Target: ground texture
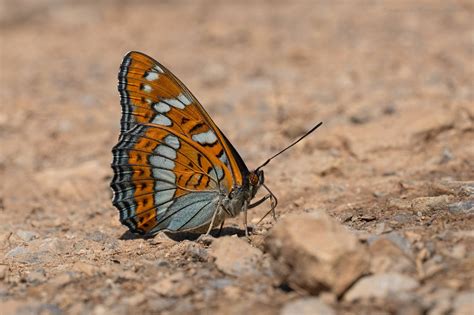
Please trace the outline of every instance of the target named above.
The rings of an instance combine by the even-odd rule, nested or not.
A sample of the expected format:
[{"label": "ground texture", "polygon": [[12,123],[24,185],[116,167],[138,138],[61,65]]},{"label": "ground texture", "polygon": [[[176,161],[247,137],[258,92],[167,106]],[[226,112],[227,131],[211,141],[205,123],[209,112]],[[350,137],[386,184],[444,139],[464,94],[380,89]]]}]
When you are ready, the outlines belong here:
[{"label": "ground texture", "polygon": [[[471,1],[297,1],[291,2],[269,1],[162,1],[17,1],[5,0],[0,3],[1,102],[0,121],[0,314],[125,314],[148,313],[193,314],[472,314],[474,295],[474,7]],[[243,235],[239,218],[229,221],[220,237],[196,240],[190,235],[158,235],[150,240],[132,236],[119,222],[117,210],[110,204],[111,150],[118,137],[120,113],[116,76],[123,55],[130,50],[139,50],[157,58],[188,85],[252,168],[319,121],[325,122],[318,132],[265,167],[267,184],[280,199],[277,224],[269,218],[256,225],[269,206],[262,205],[248,213],[253,233],[248,241]]]}]

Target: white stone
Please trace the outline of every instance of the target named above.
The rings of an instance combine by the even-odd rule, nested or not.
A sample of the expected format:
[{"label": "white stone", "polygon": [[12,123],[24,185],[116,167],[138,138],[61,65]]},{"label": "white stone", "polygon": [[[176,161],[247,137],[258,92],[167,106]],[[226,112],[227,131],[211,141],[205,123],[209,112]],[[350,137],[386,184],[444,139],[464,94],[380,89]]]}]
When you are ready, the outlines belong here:
[{"label": "white stone", "polygon": [[384,299],[392,295],[411,291],[419,287],[418,281],[405,275],[397,273],[387,273],[385,274],[379,274],[366,277],[359,280],[344,296],[344,300],[351,302],[358,300],[368,300],[374,298]]}]

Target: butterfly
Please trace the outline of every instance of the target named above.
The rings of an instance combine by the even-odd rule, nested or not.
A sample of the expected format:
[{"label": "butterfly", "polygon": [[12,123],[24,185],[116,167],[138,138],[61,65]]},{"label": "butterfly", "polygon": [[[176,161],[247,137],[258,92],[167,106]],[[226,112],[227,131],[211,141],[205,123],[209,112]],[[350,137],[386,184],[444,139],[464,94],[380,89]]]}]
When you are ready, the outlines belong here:
[{"label": "butterfly", "polygon": [[[140,52],[132,51],[124,56],[118,76],[118,88],[120,95],[122,109],[121,130],[118,142],[112,150],[113,156],[112,167],[114,174],[111,184],[113,195],[112,203],[119,210],[121,223],[128,227],[131,232],[146,235],[153,235],[160,231],[208,233],[216,226],[223,225],[226,218],[236,217],[243,211],[245,230],[247,235],[247,211],[269,199],[271,204],[270,212],[275,216],[274,210],[277,205],[277,199],[264,183],[264,173],[262,169],[272,158],[286,150],[318,127],[321,123],[297,141],[271,158],[254,170],[250,171],[237,151],[198,101],[182,82],[165,67],[154,59]],[[262,186],[268,193],[256,202],[250,203]]]}]

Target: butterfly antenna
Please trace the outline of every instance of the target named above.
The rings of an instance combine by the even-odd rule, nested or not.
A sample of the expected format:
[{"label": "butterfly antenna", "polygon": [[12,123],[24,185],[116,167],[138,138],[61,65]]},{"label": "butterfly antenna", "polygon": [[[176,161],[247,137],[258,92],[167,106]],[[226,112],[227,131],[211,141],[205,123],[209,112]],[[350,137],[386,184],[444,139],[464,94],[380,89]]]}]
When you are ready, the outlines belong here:
[{"label": "butterfly antenna", "polygon": [[319,123],[303,135],[295,141],[285,148],[274,155],[268,159],[261,165],[256,169],[256,171],[265,166],[273,159],[279,155],[286,151],[295,145],[313,132],[319,127],[322,125],[322,122],[319,122]]}]

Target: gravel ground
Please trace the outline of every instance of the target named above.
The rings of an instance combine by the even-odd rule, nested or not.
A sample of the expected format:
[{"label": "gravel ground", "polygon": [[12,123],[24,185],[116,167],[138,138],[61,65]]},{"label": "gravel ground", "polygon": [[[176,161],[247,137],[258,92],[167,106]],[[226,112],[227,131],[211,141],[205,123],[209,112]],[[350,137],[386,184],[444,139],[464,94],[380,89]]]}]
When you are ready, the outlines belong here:
[{"label": "gravel ground", "polygon": [[[472,1],[259,1],[107,1],[3,0],[0,7],[1,99],[0,124],[0,309],[2,314],[285,314],[473,314],[474,308],[474,6]],[[266,183],[279,198],[277,223],[270,218],[257,225],[269,205],[262,205],[248,212],[253,234],[245,239],[240,218],[228,221],[221,236],[197,239],[193,234],[160,235],[146,239],[132,235],[119,223],[117,210],[110,204],[111,152],[119,133],[120,109],[116,75],[123,55],[130,50],[144,51],[164,64],[189,86],[252,169],[320,120],[325,124],[313,135],[265,167]]]}]

